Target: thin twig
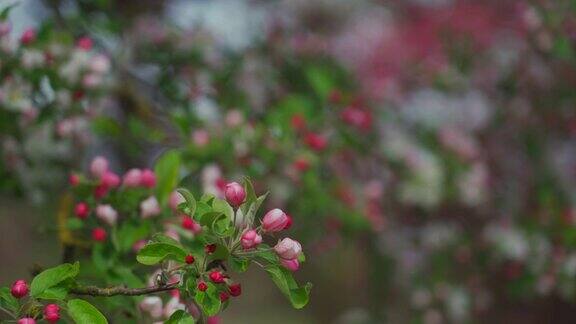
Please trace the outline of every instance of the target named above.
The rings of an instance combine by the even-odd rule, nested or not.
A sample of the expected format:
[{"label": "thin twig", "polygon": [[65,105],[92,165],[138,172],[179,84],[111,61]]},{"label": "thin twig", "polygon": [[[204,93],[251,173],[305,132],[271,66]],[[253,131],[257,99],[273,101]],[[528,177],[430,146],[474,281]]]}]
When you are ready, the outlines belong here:
[{"label": "thin twig", "polygon": [[180,284],[177,282],[162,286],[147,287],[141,288],[130,288],[122,286],[111,287],[105,288],[93,286],[78,286],[71,289],[70,292],[77,295],[81,295],[100,296],[109,297],[118,295],[133,296],[143,295],[156,293],[171,290],[175,288]]}]

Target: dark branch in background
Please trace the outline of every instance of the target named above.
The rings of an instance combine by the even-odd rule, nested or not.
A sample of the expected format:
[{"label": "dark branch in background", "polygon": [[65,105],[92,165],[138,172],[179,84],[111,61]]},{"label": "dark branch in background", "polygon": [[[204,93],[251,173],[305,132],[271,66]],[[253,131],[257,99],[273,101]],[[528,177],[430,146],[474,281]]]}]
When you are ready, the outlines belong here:
[{"label": "dark branch in background", "polygon": [[96,297],[100,296],[104,297],[108,297],[120,295],[129,296],[135,296],[151,294],[162,292],[174,289],[180,284],[177,282],[162,286],[147,287],[141,288],[130,288],[122,286],[111,287],[105,288],[93,286],[81,286],[73,287],[69,292],[73,294],[80,295],[88,295]]}]

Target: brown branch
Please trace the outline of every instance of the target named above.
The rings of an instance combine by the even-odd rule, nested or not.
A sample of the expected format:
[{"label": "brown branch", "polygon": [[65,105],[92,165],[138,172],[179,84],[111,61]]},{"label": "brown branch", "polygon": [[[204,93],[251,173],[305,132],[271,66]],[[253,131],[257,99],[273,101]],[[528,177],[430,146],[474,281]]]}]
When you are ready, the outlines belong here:
[{"label": "brown branch", "polygon": [[118,286],[105,288],[93,286],[78,286],[70,289],[70,293],[78,295],[89,295],[94,297],[99,296],[108,297],[120,295],[129,296],[134,296],[150,294],[171,290],[175,288],[180,284],[177,282],[162,286],[158,286],[139,288],[130,288],[122,286]]}]

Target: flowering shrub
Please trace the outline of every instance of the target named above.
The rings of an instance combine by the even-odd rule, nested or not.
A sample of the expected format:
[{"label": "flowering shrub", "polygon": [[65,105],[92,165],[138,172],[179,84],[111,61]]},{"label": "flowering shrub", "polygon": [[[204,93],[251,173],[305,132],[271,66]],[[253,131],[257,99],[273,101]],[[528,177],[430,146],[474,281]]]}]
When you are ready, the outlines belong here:
[{"label": "flowering shrub", "polygon": [[[291,210],[295,223],[293,230],[318,261],[332,249],[353,245],[354,255],[365,262],[359,281],[370,298],[363,307],[371,311],[366,321],[381,322],[394,317],[429,323],[481,321],[511,300],[538,303],[541,296],[573,301],[576,269],[573,190],[575,179],[573,90],[575,70],[574,19],[570,3],[547,0],[529,3],[457,0],[453,1],[397,1],[390,4],[285,1],[265,13],[269,21],[247,47],[230,48],[205,27],[182,28],[138,13],[125,24],[104,24],[118,18],[113,4],[82,6],[77,17],[63,17],[68,27],[55,33],[91,34],[77,39],[75,47],[70,40],[53,41],[69,49],[49,67],[33,65],[38,55],[18,55],[30,49],[42,51],[51,41],[37,42],[29,31],[7,55],[14,65],[1,65],[2,84],[23,93],[0,101],[0,107],[12,112],[22,99],[42,97],[46,77],[54,88],[73,94],[77,88],[90,88],[81,99],[63,107],[80,107],[77,118],[86,118],[103,93],[114,113],[90,119],[95,138],[109,143],[106,154],[115,158],[91,160],[88,174],[74,173],[70,178],[75,201],[65,208],[75,217],[60,218],[61,240],[79,252],[88,247],[92,259],[84,261],[103,285],[144,286],[149,268],[137,263],[150,244],[172,244],[186,253],[170,252],[160,272],[164,286],[178,281],[180,293],[168,299],[154,296],[130,302],[154,319],[166,319],[171,311],[194,300],[205,318],[215,309],[194,299],[198,291],[213,294],[201,301],[225,306],[242,289],[227,278],[228,271],[242,271],[244,262],[276,267],[270,274],[296,305],[307,287],[296,288],[290,279],[277,279],[301,267],[300,243],[284,237],[265,246],[267,238],[291,227],[292,217],[281,210]],[[229,181],[245,174],[254,180],[256,191],[271,190],[261,223],[249,223],[252,186]],[[100,51],[108,53],[115,67],[110,73],[117,83],[83,82]],[[33,134],[37,122],[56,124],[62,117],[59,113],[24,125],[25,112],[7,115],[8,131]],[[85,53],[91,46],[89,63],[78,68],[77,82],[63,83],[59,71],[75,60],[73,52]],[[164,156],[153,170],[129,167],[144,164],[167,147],[175,150]],[[174,192],[177,182],[186,187],[203,189],[193,193],[200,198],[192,209],[187,192]],[[80,22],[104,16],[91,31]],[[3,161],[14,161],[13,150],[2,150]],[[118,306],[105,304],[98,307],[113,313]],[[59,314],[52,305],[45,313],[46,318]],[[8,141],[20,145],[21,136],[9,135]],[[124,40],[120,49],[111,45],[119,36]],[[3,42],[7,31],[6,23],[0,27]],[[29,68],[40,73],[29,80]],[[174,279],[165,272],[178,268]],[[52,28],[38,35],[53,35]],[[187,279],[199,276],[189,287]],[[127,170],[122,176],[112,170]]]},{"label": "flowering shrub", "polygon": [[[249,180],[245,180],[243,185],[234,182],[227,185],[227,199],[223,200],[207,193],[197,200],[189,190],[183,188],[173,189],[178,181],[178,155],[169,151],[158,161],[155,171],[132,169],[121,178],[109,170],[106,158],[98,157],[91,162],[90,175],[75,175],[72,184],[77,202],[73,208],[74,218],[69,218],[66,225],[75,239],[69,242],[92,250],[92,260],[86,262],[105,288],[85,284],[79,262],[62,264],[43,271],[34,277],[30,284],[23,280],[16,281],[11,288],[3,288],[0,298],[2,308],[21,323],[32,323],[39,318],[54,323],[61,317],[60,309],[65,310],[68,317],[78,323],[107,323],[106,317],[86,300],[74,298],[70,296],[141,296],[167,291],[165,300],[157,296],[152,296],[101,305],[106,312],[116,312],[120,306],[130,319],[139,315],[135,307],[141,308],[147,318],[175,323],[205,322],[225,309],[231,300],[242,295],[242,286],[232,278],[234,273],[244,272],[253,264],[263,268],[296,309],[307,305],[311,284],[299,286],[292,275],[305,260],[300,243],[290,238],[283,238],[274,245],[273,239],[289,227],[291,220],[282,210],[273,209],[258,220],[259,208],[268,194],[257,196]],[[268,245],[263,239],[269,236],[274,246]]]}]

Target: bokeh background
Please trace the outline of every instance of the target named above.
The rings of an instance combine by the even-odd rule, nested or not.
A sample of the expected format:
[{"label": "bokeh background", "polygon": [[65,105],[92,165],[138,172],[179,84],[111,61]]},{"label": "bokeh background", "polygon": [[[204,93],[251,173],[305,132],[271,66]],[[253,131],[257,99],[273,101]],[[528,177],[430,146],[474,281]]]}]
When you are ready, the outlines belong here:
[{"label": "bokeh background", "polygon": [[[303,242],[308,259],[296,277],[315,283],[310,303],[304,310],[294,311],[257,269],[244,275],[242,298],[232,304],[221,317],[225,323],[572,323],[576,317],[576,4],[570,0],[399,0],[377,1],[351,0],[283,1],[197,0],[24,0],[14,7],[7,18],[8,33],[1,32],[0,125],[0,178],[0,284],[8,284],[37,265],[43,266],[60,261],[62,250],[56,216],[69,171],[85,171],[93,156],[105,155],[119,174],[133,167],[150,167],[166,149],[182,150],[182,182],[221,195],[221,182],[249,175],[261,192],[271,190],[270,206],[281,206],[294,217],[293,235]],[[35,29],[38,45],[18,47],[29,28]],[[89,54],[80,53],[78,39],[90,37]],[[13,2],[0,0],[0,10]]]}]

